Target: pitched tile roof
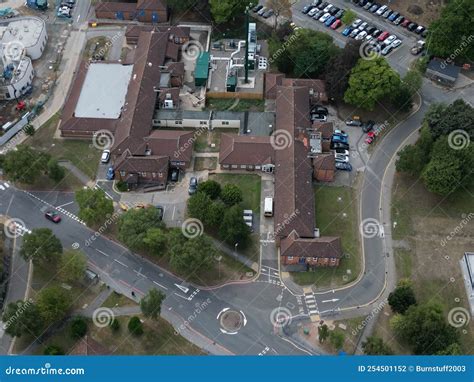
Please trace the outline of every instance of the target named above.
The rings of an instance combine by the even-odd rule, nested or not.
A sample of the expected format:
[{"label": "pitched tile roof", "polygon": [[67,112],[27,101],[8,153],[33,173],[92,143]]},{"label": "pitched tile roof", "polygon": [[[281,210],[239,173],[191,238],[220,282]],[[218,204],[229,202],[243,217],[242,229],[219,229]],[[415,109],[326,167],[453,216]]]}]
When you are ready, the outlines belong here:
[{"label": "pitched tile roof", "polygon": [[160,172],[167,174],[169,165],[169,158],[166,156],[156,156],[152,155],[148,156],[132,156],[130,152],[126,150],[122,155],[115,163],[114,169],[117,171],[124,171],[130,173],[153,172],[157,173]]},{"label": "pitched tile roof", "polygon": [[292,232],[289,236],[281,240],[281,253],[284,253],[284,256],[303,257],[339,258],[342,258],[342,249],[340,237],[301,238],[294,232]]},{"label": "pitched tile roof", "polygon": [[222,133],[221,137],[219,157],[219,163],[222,165],[251,165],[274,164],[274,150],[271,144],[271,137],[267,136],[243,136],[235,134]]}]

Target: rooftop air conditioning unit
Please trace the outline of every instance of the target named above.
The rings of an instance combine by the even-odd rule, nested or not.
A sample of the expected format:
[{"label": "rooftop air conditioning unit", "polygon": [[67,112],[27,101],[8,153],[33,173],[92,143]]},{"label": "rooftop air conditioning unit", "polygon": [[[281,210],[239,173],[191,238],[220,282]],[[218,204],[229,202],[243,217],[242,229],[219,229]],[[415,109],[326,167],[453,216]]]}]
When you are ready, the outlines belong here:
[{"label": "rooftop air conditioning unit", "polygon": [[166,99],[164,102],[164,109],[173,109],[174,107],[174,105],[173,100]]},{"label": "rooftop air conditioning unit", "polygon": [[171,93],[166,93],[165,98],[167,100],[173,99],[172,98]]}]

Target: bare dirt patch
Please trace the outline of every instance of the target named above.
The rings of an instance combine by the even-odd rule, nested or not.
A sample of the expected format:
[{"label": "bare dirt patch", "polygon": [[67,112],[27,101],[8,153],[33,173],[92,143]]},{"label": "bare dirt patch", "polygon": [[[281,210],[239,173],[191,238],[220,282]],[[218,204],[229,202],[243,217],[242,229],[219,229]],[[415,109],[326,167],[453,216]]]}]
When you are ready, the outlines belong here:
[{"label": "bare dirt patch", "polygon": [[381,0],[380,4],[388,5],[391,9],[399,12],[407,18],[419,24],[426,26],[439,17],[442,8],[446,2],[442,0],[423,0],[414,2],[409,0],[399,0],[396,2],[390,2],[387,0]]}]

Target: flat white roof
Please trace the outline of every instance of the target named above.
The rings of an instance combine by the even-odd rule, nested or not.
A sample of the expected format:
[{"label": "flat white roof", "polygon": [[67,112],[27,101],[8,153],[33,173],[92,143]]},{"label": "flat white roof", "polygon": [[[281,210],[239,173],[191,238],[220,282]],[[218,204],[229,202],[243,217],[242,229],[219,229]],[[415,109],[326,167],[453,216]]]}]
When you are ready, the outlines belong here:
[{"label": "flat white roof", "polygon": [[2,24],[0,30],[2,34],[1,41],[5,44],[12,42],[20,42],[26,48],[35,46],[37,44],[45,26],[45,22],[41,19],[34,17],[26,17],[17,19],[9,20],[8,24]]},{"label": "flat white roof", "polygon": [[75,117],[80,118],[91,118],[118,119],[125,101],[126,96],[133,69],[133,65],[112,64],[100,63],[94,63],[89,66],[88,70],[75,111]]}]

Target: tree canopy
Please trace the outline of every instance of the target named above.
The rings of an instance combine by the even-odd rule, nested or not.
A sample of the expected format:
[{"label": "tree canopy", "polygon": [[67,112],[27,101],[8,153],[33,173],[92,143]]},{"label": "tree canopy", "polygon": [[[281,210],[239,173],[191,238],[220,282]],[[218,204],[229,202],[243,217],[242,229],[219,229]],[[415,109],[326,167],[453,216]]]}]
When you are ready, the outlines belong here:
[{"label": "tree canopy", "polygon": [[221,198],[224,203],[228,206],[232,206],[239,203],[243,200],[242,192],[241,190],[237,185],[233,184],[226,184],[223,188],[221,195]]},{"label": "tree canopy", "polygon": [[246,245],[249,237],[250,232],[249,228],[245,223],[243,219],[243,210],[239,205],[235,205],[225,211],[225,212],[220,229],[220,236],[225,242],[233,247],[237,243],[242,247]]},{"label": "tree canopy", "polygon": [[14,181],[18,181],[22,183],[31,184],[35,183],[41,175],[46,172],[50,158],[49,154],[39,152],[26,145],[19,145],[16,150],[10,150],[5,154],[3,162],[3,169],[8,178]]},{"label": "tree canopy", "polygon": [[76,191],[75,197],[79,207],[79,218],[85,222],[88,226],[97,226],[105,222],[109,218],[110,218],[114,211],[113,202],[111,199],[107,198],[104,190],[87,188]]},{"label": "tree canopy", "polygon": [[24,236],[23,243],[20,253],[25,260],[32,260],[35,265],[46,266],[55,268],[59,263],[61,255],[63,249],[60,241],[49,228],[38,228],[29,233]]},{"label": "tree canopy", "polygon": [[166,297],[162,292],[157,290],[158,289],[153,288],[144,296],[140,302],[140,306],[141,310],[145,317],[148,317],[156,320],[159,316],[161,312],[161,306]]},{"label": "tree canopy", "polygon": [[66,315],[70,307],[70,295],[66,290],[59,286],[50,286],[52,287],[47,287],[41,290],[38,296],[37,303],[39,311],[41,315],[44,320],[48,325],[54,322],[62,320]]},{"label": "tree canopy", "polygon": [[221,185],[217,182],[213,180],[210,179],[199,184],[198,188],[198,192],[202,192],[206,194],[212,199],[216,199],[220,196],[221,192]]},{"label": "tree canopy", "polygon": [[349,86],[344,95],[345,102],[365,109],[372,110],[379,101],[394,94],[400,88],[400,77],[389,65],[384,58],[379,57],[372,60],[365,60],[361,59],[352,70],[349,80]]},{"label": "tree canopy", "polygon": [[251,0],[209,0],[210,9],[213,19],[216,24],[222,24],[243,13],[248,5],[251,3]]},{"label": "tree canopy", "polygon": [[[133,250],[138,250],[146,248],[148,246],[153,246],[147,231],[154,228],[164,228],[164,224],[160,219],[160,213],[158,209],[153,207],[148,208],[140,209],[131,209],[121,215],[118,224],[118,230],[119,228],[118,236],[120,240]],[[156,234],[158,232],[152,232],[150,235]],[[144,239],[148,236],[147,242]]]},{"label": "tree canopy", "polygon": [[412,305],[416,304],[416,300],[415,295],[409,280],[400,280],[400,281],[394,291],[390,293],[388,298],[388,302],[393,312],[402,314]]},{"label": "tree canopy", "polygon": [[366,355],[392,355],[393,353],[392,349],[386,344],[383,342],[382,338],[374,336],[369,336],[366,341],[362,343],[362,347]]},{"label": "tree canopy", "polygon": [[87,266],[87,259],[84,253],[78,250],[68,250],[63,253],[61,259],[59,269],[59,276],[62,281],[67,282],[75,282],[79,281],[84,277]]},{"label": "tree canopy", "polygon": [[198,273],[202,270],[210,267],[212,264],[217,254],[217,251],[211,239],[205,235],[199,236],[192,239],[187,239],[182,234],[171,247],[169,251],[170,253],[170,266],[176,271],[182,273]]},{"label": "tree canopy", "polygon": [[44,323],[37,306],[32,301],[26,301],[20,300],[8,304],[3,315],[2,320],[5,324],[5,332],[11,336],[21,337],[23,335],[31,337],[35,337],[39,335],[44,325]]}]

